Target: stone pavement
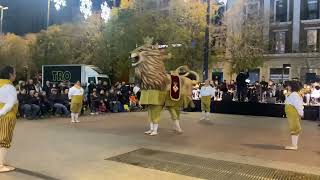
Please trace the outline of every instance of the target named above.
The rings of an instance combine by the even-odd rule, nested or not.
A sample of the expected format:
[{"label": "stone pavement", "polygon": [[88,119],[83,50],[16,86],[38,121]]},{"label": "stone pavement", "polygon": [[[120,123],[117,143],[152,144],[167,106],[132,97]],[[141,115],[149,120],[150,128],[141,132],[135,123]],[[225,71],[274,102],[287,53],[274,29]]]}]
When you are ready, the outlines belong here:
[{"label": "stone pavement", "polygon": [[34,121],[19,120],[15,132],[14,142],[8,158],[9,163],[21,169],[15,172],[0,174],[0,180],[28,180],[41,179],[86,180],[148,179],[152,180],[169,179],[180,179],[186,180],[195,178],[124,164],[106,160],[111,157],[141,148],[147,148],[175,152],[221,160],[236,162],[320,175],[320,129],[314,121],[302,121],[303,132],[300,139],[300,149],[296,151],[283,151],[283,146],[289,143],[289,138],[286,119],[263,117],[212,114],[211,125],[198,122],[201,113],[183,113],[181,123],[185,133],[181,135],[174,134],[171,130],[171,122],[168,112],[164,111],[162,115],[162,120],[160,124],[159,135],[155,137],[146,136],[142,133],[148,128],[146,120],[147,116],[146,112],[132,113],[109,114],[98,116],[83,116],[81,124],[70,124],[68,119],[50,119]]}]

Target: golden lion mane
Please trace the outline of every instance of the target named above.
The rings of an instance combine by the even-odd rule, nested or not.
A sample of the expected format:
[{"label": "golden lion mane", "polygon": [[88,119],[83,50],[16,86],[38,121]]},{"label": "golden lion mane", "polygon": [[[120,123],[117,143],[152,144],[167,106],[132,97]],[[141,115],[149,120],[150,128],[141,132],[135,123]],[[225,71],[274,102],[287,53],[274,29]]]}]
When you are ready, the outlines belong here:
[{"label": "golden lion mane", "polygon": [[132,52],[137,53],[139,58],[139,63],[135,68],[135,75],[141,82],[141,88],[147,90],[165,90],[166,88],[166,82],[167,74],[165,68],[164,62],[165,56],[161,50],[153,46],[149,47],[142,47],[138,48]]}]

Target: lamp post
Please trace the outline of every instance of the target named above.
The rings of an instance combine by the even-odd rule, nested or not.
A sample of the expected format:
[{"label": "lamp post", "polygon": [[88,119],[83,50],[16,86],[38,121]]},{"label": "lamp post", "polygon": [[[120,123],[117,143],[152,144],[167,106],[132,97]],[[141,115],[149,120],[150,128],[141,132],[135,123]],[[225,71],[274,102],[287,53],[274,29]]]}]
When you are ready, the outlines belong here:
[{"label": "lamp post", "polygon": [[0,29],[0,35],[4,34],[3,33],[3,14],[4,10],[8,10],[8,7],[6,7],[0,6],[1,12],[1,16]]},{"label": "lamp post", "polygon": [[291,68],[291,64],[283,64],[282,71],[282,83],[284,83],[284,70],[286,69],[290,69]]},{"label": "lamp post", "polygon": [[48,30],[50,18],[50,10],[51,4],[51,0],[48,0],[48,5],[47,9],[48,7],[47,14],[47,25],[46,27]]},{"label": "lamp post", "polygon": [[206,24],[205,37],[204,54],[203,71],[203,80],[207,80],[208,78],[208,72],[209,50],[209,39],[210,33],[209,35],[210,22],[211,0],[207,0],[207,7]]}]

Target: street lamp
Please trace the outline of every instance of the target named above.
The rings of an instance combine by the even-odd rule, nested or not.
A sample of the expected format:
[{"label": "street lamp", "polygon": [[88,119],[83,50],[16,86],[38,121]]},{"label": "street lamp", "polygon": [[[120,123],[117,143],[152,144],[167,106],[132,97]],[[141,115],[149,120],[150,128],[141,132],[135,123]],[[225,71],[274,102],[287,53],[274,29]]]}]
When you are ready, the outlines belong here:
[{"label": "street lamp", "polygon": [[291,64],[283,64],[282,71],[282,83],[284,83],[284,70],[286,69],[290,69],[291,68]]},{"label": "street lamp", "polygon": [[208,70],[209,62],[208,64],[209,58],[209,43],[210,31],[209,33],[210,22],[211,0],[207,0],[207,9],[206,22],[205,37],[204,54],[203,70],[204,74],[203,77],[203,81],[208,79]]},{"label": "street lamp", "polygon": [[61,8],[66,6],[66,0],[48,0],[48,4],[47,19],[47,26],[46,26],[48,30],[48,28],[50,24],[50,15],[51,1],[53,1],[55,7],[58,12]]},{"label": "street lamp", "polygon": [[3,12],[4,10],[8,10],[8,7],[5,7],[0,5],[1,12],[1,16],[0,29],[0,35],[4,34],[3,33]]}]

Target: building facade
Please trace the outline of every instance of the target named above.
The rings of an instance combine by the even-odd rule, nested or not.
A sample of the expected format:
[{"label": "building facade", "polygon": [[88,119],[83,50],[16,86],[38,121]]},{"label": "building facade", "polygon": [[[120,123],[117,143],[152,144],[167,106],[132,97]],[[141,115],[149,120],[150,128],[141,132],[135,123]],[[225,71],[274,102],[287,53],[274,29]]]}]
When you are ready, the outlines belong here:
[{"label": "building facade", "polygon": [[[320,0],[244,0],[242,14],[243,21],[249,16],[253,14],[259,15],[263,20],[263,33],[264,41],[269,45],[264,56],[264,62],[262,66],[250,72],[251,77],[251,81],[259,81],[264,75],[265,79],[270,79],[277,82],[294,78],[298,78],[303,82],[308,82],[320,79],[320,30]],[[216,64],[212,67],[213,73],[220,72],[224,74],[224,79],[229,80],[234,79],[236,75],[230,75],[230,65],[226,62]],[[228,0],[227,11],[232,11],[235,0]]]},{"label": "building facade", "polygon": [[[28,33],[36,33],[46,28],[47,22],[48,0],[0,0],[0,5],[9,7],[9,9],[4,12],[3,23],[3,29],[5,33],[13,33],[19,35],[24,35]],[[50,9],[50,25],[57,24],[61,24],[71,22],[76,22],[81,20],[82,16],[80,13],[80,0],[66,0],[66,6],[57,11],[52,2]],[[101,3],[105,2],[106,0],[92,0],[92,11],[96,12],[100,10]],[[120,0],[115,0],[111,1],[107,0],[108,3],[110,7],[118,7],[120,4]]]}]

